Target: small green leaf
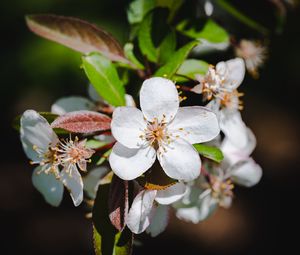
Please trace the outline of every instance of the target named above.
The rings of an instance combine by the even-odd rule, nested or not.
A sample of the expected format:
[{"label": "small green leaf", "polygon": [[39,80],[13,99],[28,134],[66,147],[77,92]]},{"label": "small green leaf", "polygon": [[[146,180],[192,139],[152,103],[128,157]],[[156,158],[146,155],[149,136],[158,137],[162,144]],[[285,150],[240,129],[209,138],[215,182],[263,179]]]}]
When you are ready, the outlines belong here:
[{"label": "small green leaf", "polygon": [[83,68],[85,72],[91,83],[102,98],[106,100],[109,103],[114,106],[125,106],[125,90],[123,85],[119,77],[116,69],[112,62],[108,59],[96,53],[92,53],[92,54],[82,57],[83,64]]},{"label": "small green leaf", "polygon": [[149,12],[154,8],[155,8],[156,1],[154,0],[136,0],[131,2],[127,11],[127,17],[130,24],[134,24],[142,22],[143,19],[147,14]]},{"label": "small green leaf", "polygon": [[95,255],[102,255],[101,248],[101,237],[97,230],[96,229],[94,225],[93,228],[93,240]]},{"label": "small green leaf", "polygon": [[157,6],[162,7],[168,8],[170,12],[169,13],[168,22],[172,21],[172,20],[180,7],[181,7],[184,2],[184,0],[156,0],[157,4]]},{"label": "small green leaf", "polygon": [[152,18],[152,14],[148,14],[150,15],[147,15],[141,24],[140,28],[138,32],[138,39],[139,47],[143,55],[145,55],[149,61],[156,63],[158,58],[158,53],[153,43],[151,34]]},{"label": "small green leaf", "polygon": [[203,156],[207,158],[217,162],[220,163],[223,159],[224,157],[222,152],[219,148],[202,144],[194,144],[195,149]]},{"label": "small green leaf", "polygon": [[108,158],[112,150],[113,149],[109,149],[109,150],[105,152],[97,162],[96,165],[100,165],[104,163]]},{"label": "small green leaf", "polygon": [[196,79],[196,76],[197,74],[204,75],[207,73],[209,65],[207,62],[201,60],[195,59],[188,59],[184,61],[176,73],[175,80],[178,82],[183,82],[189,80],[186,78],[194,79],[192,80]]},{"label": "small green leaf", "polygon": [[170,58],[174,53],[176,48],[176,35],[174,31],[171,31],[170,33],[166,35],[166,36],[161,43],[158,49],[158,62],[161,64],[165,64]]},{"label": "small green leaf", "polygon": [[177,25],[176,29],[182,33],[183,34],[194,39],[203,39],[209,42],[214,43],[221,43],[228,42],[229,40],[229,36],[225,29],[224,29],[212,20],[210,18],[205,24],[201,31],[197,31],[195,27],[187,28],[189,29],[186,28],[189,22],[186,20],[183,21]]},{"label": "small green leaf", "polygon": [[171,78],[176,72],[188,55],[192,48],[196,46],[199,42],[195,41],[192,41],[181,48],[174,53],[166,64],[158,69],[155,74],[154,76],[160,76],[168,78]]},{"label": "small green leaf", "polygon": [[124,49],[125,55],[131,62],[137,66],[137,68],[141,69],[142,71],[145,68],[139,61],[135,56],[133,51],[134,47],[135,46],[131,43],[127,43],[124,45]]}]

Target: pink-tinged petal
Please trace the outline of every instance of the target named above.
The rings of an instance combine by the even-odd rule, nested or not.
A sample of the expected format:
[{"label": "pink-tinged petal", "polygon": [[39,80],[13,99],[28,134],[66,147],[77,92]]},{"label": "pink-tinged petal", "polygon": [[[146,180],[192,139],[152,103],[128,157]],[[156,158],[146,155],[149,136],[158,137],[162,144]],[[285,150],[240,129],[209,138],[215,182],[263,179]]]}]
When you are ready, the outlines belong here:
[{"label": "pink-tinged petal", "polygon": [[156,158],[156,151],[151,147],[132,149],[128,148],[117,142],[114,146],[110,155],[109,160],[110,165],[114,173],[122,179],[127,180],[132,180],[140,176],[150,168],[153,164]]},{"label": "pink-tinged petal", "polygon": [[157,236],[165,230],[168,224],[169,220],[169,206],[163,205],[159,205],[157,206],[153,206],[151,211],[150,218],[150,224],[146,230],[147,233],[151,235],[151,237],[155,237]]},{"label": "pink-tinged petal", "polygon": [[82,110],[91,110],[95,107],[94,103],[87,99],[83,97],[77,96],[70,96],[72,97],[68,97],[62,98],[56,101],[51,107],[51,112],[60,115],[62,115],[68,112],[70,112]]},{"label": "pink-tinged petal", "polygon": [[142,112],[138,109],[134,107],[117,107],[113,113],[111,125],[111,130],[114,137],[117,141],[121,143],[125,146],[129,148],[140,148],[143,141],[140,137],[143,133],[146,128],[146,122],[144,119]]},{"label": "pink-tinged petal", "polygon": [[56,178],[54,174],[52,173],[47,174],[43,171],[41,166],[37,166],[39,167],[36,167],[32,175],[32,181],[34,186],[43,196],[46,201],[51,205],[56,207],[60,205],[61,201],[62,201],[64,188],[62,182]]},{"label": "pink-tinged petal", "polygon": [[194,180],[199,176],[201,167],[201,162],[200,157],[198,153],[191,144],[180,138],[177,138],[167,146],[165,151],[161,150],[157,153],[160,163],[163,169],[168,176],[174,179],[188,181]]},{"label": "pink-tinged petal", "polygon": [[72,199],[75,206],[76,206],[80,205],[83,200],[83,182],[80,174],[75,165],[69,165],[71,166],[66,166],[61,172],[60,177],[62,182],[70,193]]},{"label": "pink-tinged petal", "polygon": [[26,110],[23,114],[20,120],[20,136],[23,148],[28,158],[32,159],[31,160],[39,162],[42,159],[38,157],[38,153],[34,150],[34,146],[37,150],[45,152],[49,150],[49,146],[55,146],[59,141],[57,136],[52,129],[46,119],[39,114],[33,110]]},{"label": "pink-tinged petal", "polygon": [[255,162],[251,157],[247,160],[236,163],[234,166],[232,166],[230,171],[232,180],[236,183],[243,186],[248,187],[250,187],[256,185],[260,180],[262,176],[262,171],[261,167],[257,164]]},{"label": "pink-tinged petal", "polygon": [[142,111],[144,115],[148,121],[153,121],[156,117],[160,123],[161,120],[168,122],[174,118],[176,114],[179,107],[179,98],[177,90],[175,84],[170,80],[163,78],[158,77],[154,77],[144,81],[140,93],[140,104]]},{"label": "pink-tinged petal", "polygon": [[98,131],[102,131],[110,129],[111,120],[112,119],[104,114],[92,111],[80,110],[82,111],[76,111],[67,113],[58,117],[51,123],[51,127],[56,128],[61,128],[66,130],[70,132],[81,133],[89,133]]},{"label": "pink-tinged petal", "polygon": [[171,204],[179,200],[185,195],[186,189],[186,185],[180,182],[177,183],[163,190],[159,190],[157,191],[157,195],[155,199],[159,204],[163,204],[166,205]]},{"label": "pink-tinged petal", "polygon": [[133,233],[137,234],[141,233],[149,226],[150,222],[150,214],[156,194],[156,190],[142,190],[135,198],[129,211],[126,221],[126,223],[128,227]]},{"label": "pink-tinged petal", "polygon": [[204,107],[198,106],[192,106],[190,107],[180,107],[175,118],[169,125],[169,130],[172,135],[179,135],[183,139],[192,144],[199,143],[207,142],[215,138],[219,134],[220,130],[216,114]]}]

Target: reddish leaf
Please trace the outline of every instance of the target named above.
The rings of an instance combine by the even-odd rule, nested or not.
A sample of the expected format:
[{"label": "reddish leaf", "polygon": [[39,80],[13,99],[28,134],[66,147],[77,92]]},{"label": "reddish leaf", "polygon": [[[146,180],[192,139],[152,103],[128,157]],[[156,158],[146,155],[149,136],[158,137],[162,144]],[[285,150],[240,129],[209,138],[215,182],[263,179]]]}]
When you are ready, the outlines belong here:
[{"label": "reddish leaf", "polygon": [[109,201],[109,217],[111,221],[111,222],[115,227],[117,230],[122,231],[125,226],[125,219],[127,216],[129,204],[128,206],[128,182],[121,179],[115,175],[114,175],[110,186]]},{"label": "reddish leaf", "polygon": [[75,112],[70,112],[60,116],[53,121],[51,125],[52,128],[61,128],[66,130],[70,132],[79,133],[88,133],[97,131],[101,131],[110,129],[111,118],[103,114],[97,112],[89,111],[73,111]]},{"label": "reddish leaf", "polygon": [[119,43],[107,32],[94,25],[82,20],[76,18],[53,15],[31,15],[26,17],[27,24],[30,30],[40,36],[56,42],[75,50],[83,53],[98,52],[102,53],[103,55],[112,60],[126,63],[130,63],[124,56],[123,50]]}]

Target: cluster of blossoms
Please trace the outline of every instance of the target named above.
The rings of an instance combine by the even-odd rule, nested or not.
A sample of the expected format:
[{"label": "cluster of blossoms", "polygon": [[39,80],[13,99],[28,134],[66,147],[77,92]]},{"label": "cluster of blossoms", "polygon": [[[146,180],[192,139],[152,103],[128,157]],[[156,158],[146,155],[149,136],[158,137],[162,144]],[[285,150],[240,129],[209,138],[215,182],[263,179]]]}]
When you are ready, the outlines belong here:
[{"label": "cluster of blossoms", "polygon": [[[241,111],[244,107],[241,98],[244,94],[239,91],[247,70],[254,78],[258,77],[258,71],[266,59],[266,48],[258,41],[241,39],[236,43],[234,37],[210,18],[215,15],[215,1],[197,1],[203,6],[206,20],[200,30],[188,20],[182,20],[173,27],[172,19],[176,11],[174,6],[158,1],[150,1],[146,9],[142,8],[144,1],[136,0],[129,5],[127,16],[132,29],[129,42],[122,47],[110,34],[94,25],[76,18],[51,15],[34,15],[27,18],[27,24],[34,33],[82,53],[82,67],[90,83],[88,90],[89,97],[73,96],[59,99],[52,106],[50,112],[25,111],[16,125],[19,130],[23,148],[32,165],[37,165],[32,174],[32,183],[50,205],[57,206],[62,202],[64,187],[68,190],[75,206],[86,203],[92,217],[95,252],[102,250],[104,255],[117,254],[114,249],[121,249],[118,240],[128,239],[121,254],[130,254],[133,236],[145,231],[155,237],[166,228],[171,210],[180,219],[196,223],[206,219],[219,207],[229,208],[233,202],[235,185],[250,187],[258,183],[262,175],[262,169],[251,156],[256,146],[255,136],[242,120]],[[170,31],[157,46],[153,43],[152,34],[153,13],[156,7],[170,9],[167,26]],[[226,50],[231,44],[235,58],[212,65],[197,57],[208,51]],[[125,90],[132,85],[131,78],[140,79],[139,102],[134,100],[135,95],[126,94]],[[176,50],[176,40],[177,32],[193,40]],[[227,11],[238,12],[226,4]],[[98,242],[101,238],[115,242]],[[178,1],[177,9],[185,2]],[[189,100],[192,94],[194,101]]]},{"label": "cluster of blossoms", "polygon": [[[32,164],[38,164],[33,173],[33,184],[44,196],[47,202],[55,206],[60,204],[63,193],[63,185],[69,191],[75,206],[82,202],[84,189],[90,198],[94,199],[101,180],[110,170],[121,179],[134,182],[138,189],[137,194],[133,200],[125,221],[130,230],[137,234],[147,230],[152,236],[156,236],[167,226],[169,210],[174,207],[178,218],[196,223],[207,218],[218,205],[228,208],[232,201],[234,184],[250,187],[261,179],[261,169],[250,156],[255,147],[255,137],[241,119],[238,87],[241,83],[245,74],[244,62],[240,59],[234,59],[226,62],[219,62],[216,67],[210,66],[205,76],[197,76],[199,84],[190,90],[203,95],[203,100],[207,103],[206,107],[200,106],[179,107],[180,99],[176,86],[172,81],[164,78],[156,77],[145,80],[140,91],[140,111],[135,105],[132,98],[128,95],[127,106],[114,108],[110,106],[100,98],[97,99],[98,105],[104,105],[113,112],[110,125],[111,133],[105,132],[100,135],[96,132],[86,135],[103,142],[108,142],[112,147],[109,157],[109,166],[99,167],[90,171],[83,180],[79,171],[86,172],[87,164],[95,151],[86,145],[86,137],[81,140],[77,137],[60,140],[52,128],[57,120],[50,125],[46,119],[33,110],[28,110],[21,116],[21,139],[24,149]],[[61,117],[93,111],[97,104],[80,97],[71,97],[58,100],[52,107],[52,111]],[[192,144],[208,143],[222,149],[224,160],[219,164],[205,158],[201,160],[200,155]],[[167,180],[167,184],[161,184],[151,180],[151,175],[156,175]],[[222,130],[224,137],[219,136]]]}]

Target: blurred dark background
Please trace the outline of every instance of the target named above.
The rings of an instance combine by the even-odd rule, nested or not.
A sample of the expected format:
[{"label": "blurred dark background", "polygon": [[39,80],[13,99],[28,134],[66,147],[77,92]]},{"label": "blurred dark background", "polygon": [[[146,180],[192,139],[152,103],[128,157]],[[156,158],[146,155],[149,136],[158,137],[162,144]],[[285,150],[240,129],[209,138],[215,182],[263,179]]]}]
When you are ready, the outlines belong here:
[{"label": "blurred dark background", "polygon": [[[25,27],[24,14],[41,13],[51,13],[74,16],[99,24],[113,34],[124,44],[128,35],[125,9],[129,1],[71,0],[2,0],[0,4],[1,12],[0,20],[1,38],[1,98],[0,103],[1,109],[0,209],[1,254],[66,254],[93,254],[91,235],[91,222],[84,217],[87,210],[84,205],[74,208],[67,193],[60,208],[53,208],[44,202],[43,198],[31,185],[31,173],[32,169],[23,153],[17,132],[10,127],[14,116],[30,108],[40,111],[48,111],[52,102],[57,98],[68,95],[85,95],[87,81],[80,67],[80,55],[64,47],[37,37]],[[220,210],[208,220],[197,225],[181,222],[172,217],[168,230],[153,240],[144,234],[137,238],[142,244],[135,247],[134,254],[242,254],[268,254],[275,252],[290,254],[298,249],[299,225],[299,151],[299,112],[298,108],[300,79],[299,67],[300,51],[300,10],[290,10],[287,15],[285,27],[282,33],[272,33],[270,43],[269,58],[259,80],[254,80],[248,75],[240,89],[246,93],[245,102],[244,119],[257,136],[258,144],[254,157],[264,170],[263,180],[252,189],[236,188],[236,196],[233,207],[229,210]],[[248,14],[275,30],[274,8],[269,1],[252,1],[232,1]],[[235,28],[234,33],[250,37],[258,37],[255,33],[232,19],[228,19],[228,23]],[[190,8],[184,8],[180,15],[189,15]],[[194,1],[186,1],[186,5],[191,5]],[[226,28],[226,20],[222,20]]]}]

